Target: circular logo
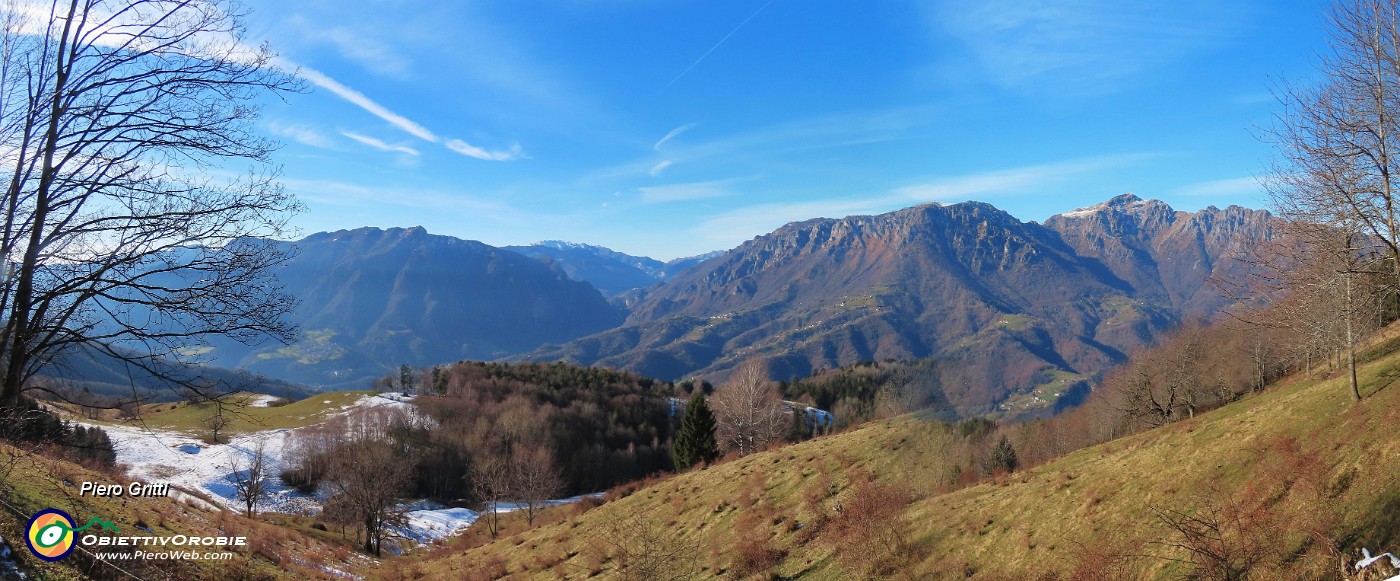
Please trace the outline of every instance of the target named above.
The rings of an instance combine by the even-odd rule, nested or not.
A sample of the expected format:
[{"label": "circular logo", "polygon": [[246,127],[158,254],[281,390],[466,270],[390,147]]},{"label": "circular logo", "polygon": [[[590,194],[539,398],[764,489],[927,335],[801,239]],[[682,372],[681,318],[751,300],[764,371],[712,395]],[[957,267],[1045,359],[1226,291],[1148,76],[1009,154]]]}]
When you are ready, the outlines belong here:
[{"label": "circular logo", "polygon": [[73,519],[65,511],[49,508],[34,514],[30,520],[26,532],[26,543],[33,554],[42,560],[51,562],[60,560],[66,557],[74,550],[76,542]]}]

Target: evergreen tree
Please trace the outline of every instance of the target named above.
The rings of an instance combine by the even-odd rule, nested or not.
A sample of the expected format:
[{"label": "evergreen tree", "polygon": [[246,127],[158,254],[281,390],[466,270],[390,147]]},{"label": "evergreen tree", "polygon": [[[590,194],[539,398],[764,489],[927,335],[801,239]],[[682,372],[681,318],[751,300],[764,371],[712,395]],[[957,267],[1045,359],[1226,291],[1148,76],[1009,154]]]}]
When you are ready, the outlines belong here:
[{"label": "evergreen tree", "polygon": [[1003,436],[998,442],[994,448],[991,455],[988,459],[986,468],[987,474],[994,474],[999,470],[1007,473],[1014,472],[1019,464],[1015,450],[1007,438]]},{"label": "evergreen tree", "polygon": [[687,404],[672,450],[673,457],[677,471],[683,471],[696,464],[703,462],[707,463],[712,462],[720,456],[715,436],[716,420],[706,401],[703,390],[696,390]]}]

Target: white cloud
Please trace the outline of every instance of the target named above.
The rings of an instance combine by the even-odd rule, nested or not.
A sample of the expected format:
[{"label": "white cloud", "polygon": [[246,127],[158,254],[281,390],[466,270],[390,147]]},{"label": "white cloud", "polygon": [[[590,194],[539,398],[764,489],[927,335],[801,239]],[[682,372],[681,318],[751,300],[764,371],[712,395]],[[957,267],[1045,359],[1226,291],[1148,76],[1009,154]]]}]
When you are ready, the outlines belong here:
[{"label": "white cloud", "polygon": [[348,87],[316,70],[303,66],[299,67],[287,60],[286,69],[296,71],[298,75],[317,86],[323,88],[406,132],[426,141],[437,143],[439,139],[435,134],[423,126],[386,108],[355,89]]},{"label": "white cloud", "polygon": [[668,132],[654,144],[653,149],[658,150],[666,143],[683,133],[697,126],[697,123],[688,123],[675,128]]},{"label": "white cloud", "polygon": [[1209,181],[1185,185],[1172,190],[1171,194],[1182,196],[1220,197],[1257,195],[1262,193],[1264,189],[1259,179],[1254,177],[1242,177]]},{"label": "white cloud", "polygon": [[663,160],[655,165],[650,169],[649,174],[654,177],[659,175],[659,174],[674,163],[670,160]]},{"label": "white cloud", "polygon": [[1224,5],[1213,0],[1180,0],[1176,2],[1123,2],[1116,0],[1071,0],[1063,1],[983,0],[973,3],[945,0],[928,13],[932,26],[952,35],[970,51],[972,58],[966,61],[980,65],[980,73],[1005,86],[1027,86],[1044,93],[1048,82],[1063,91],[1090,91],[1110,88],[1126,77],[1149,74],[1175,61],[1226,42],[1237,27],[1248,22],[1248,8]]},{"label": "white cloud", "polygon": [[[358,106],[404,131],[426,141],[436,143],[440,141],[439,137],[425,127],[384,107],[353,88],[346,86],[316,70],[303,66],[299,67],[289,61],[282,59],[285,66],[310,82]],[[528,157],[518,143],[505,150],[490,150],[470,144],[460,139],[450,139],[445,144],[447,148],[460,154],[479,159],[491,161],[509,161]],[[345,135],[367,145],[390,151],[398,151],[412,155],[418,155],[417,151],[403,146],[392,146],[378,140],[360,135]]]},{"label": "white cloud", "polygon": [[410,60],[396,51],[389,45],[377,39],[342,26],[328,27],[305,24],[304,19],[300,19],[300,30],[312,40],[324,41],[334,47],[342,57],[360,64],[367,69],[378,74],[393,77],[403,77],[409,72]]},{"label": "white cloud", "polygon": [[453,151],[466,156],[487,161],[509,161],[527,158],[519,144],[512,145],[508,150],[488,150],[484,148],[472,145],[460,139],[453,139],[446,142],[446,147]]},{"label": "white cloud", "polygon": [[638,187],[643,203],[660,203],[709,199],[730,196],[733,192],[727,187],[735,181],[731,179],[700,182],[683,183],[658,186]]},{"label": "white cloud", "polygon": [[776,0],[768,0],[763,5],[738,24],[669,82],[661,89],[661,93],[665,91],[685,76],[734,35],[762,12]]},{"label": "white cloud", "polygon": [[275,121],[269,121],[266,127],[275,135],[313,147],[328,149],[333,147],[332,140],[312,127],[301,124],[287,124]]},{"label": "white cloud", "polygon": [[899,198],[887,197],[871,199],[838,199],[796,203],[775,203],[754,205],[706,217],[693,230],[697,238],[709,240],[714,247],[732,248],[753,237],[768,233],[787,223],[821,217],[840,218],[852,215],[874,214],[888,211],[902,205]]},{"label": "white cloud", "polygon": [[946,200],[960,201],[982,196],[993,196],[1034,192],[1073,176],[1104,170],[1141,160],[1152,156],[1149,154],[1127,154],[1090,158],[1059,163],[1035,165],[940,178],[921,183],[895,189],[894,193],[907,200],[915,201]]},{"label": "white cloud", "polygon": [[455,192],[397,187],[382,188],[332,180],[300,179],[281,179],[284,186],[299,197],[311,203],[340,207],[357,207],[372,208],[390,205],[445,212],[458,211],[468,211],[503,217],[516,216],[516,211],[507,205]]},{"label": "white cloud", "polygon": [[888,212],[922,202],[937,201],[961,202],[968,199],[1034,193],[1078,175],[1105,170],[1148,158],[1152,154],[1124,154],[1012,168],[939,178],[891,190],[889,194],[865,198],[843,198],[794,203],[769,203],[753,205],[703,218],[694,230],[696,236],[730,248],[754,236],[769,232],[787,223],[819,217],[833,218]]},{"label": "white cloud", "polygon": [[[695,124],[678,127],[656,144],[670,144],[665,153],[666,160],[673,164],[702,165],[721,171],[732,168],[737,163],[756,161],[769,162],[777,155],[810,150],[883,142],[899,138],[911,128],[926,122],[932,109],[917,107],[873,111],[808,119],[764,127],[728,136],[695,143],[680,143],[670,140]],[[649,154],[644,158],[594,170],[581,177],[583,184],[651,175],[657,164],[655,154]]]},{"label": "white cloud", "polygon": [[401,145],[390,144],[375,138],[347,131],[342,130],[341,134],[360,143],[382,151],[400,153],[412,156],[420,156],[419,152],[413,148]]}]

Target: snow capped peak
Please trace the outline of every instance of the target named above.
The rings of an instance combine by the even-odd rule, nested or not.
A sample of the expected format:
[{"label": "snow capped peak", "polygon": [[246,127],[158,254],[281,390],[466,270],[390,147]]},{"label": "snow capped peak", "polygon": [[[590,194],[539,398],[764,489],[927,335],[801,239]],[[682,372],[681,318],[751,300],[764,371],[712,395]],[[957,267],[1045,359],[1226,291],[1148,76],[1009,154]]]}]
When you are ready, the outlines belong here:
[{"label": "snow capped peak", "polygon": [[1081,218],[1090,216],[1112,208],[1130,209],[1140,207],[1149,203],[1132,193],[1126,193],[1114,197],[1106,201],[1090,206],[1059,214],[1057,216],[1068,218]]},{"label": "snow capped peak", "polygon": [[1138,205],[1145,202],[1133,193],[1125,193],[1112,198],[1104,203],[1110,206],[1123,206]]},{"label": "snow capped peak", "polygon": [[562,250],[569,249],[587,250],[597,248],[592,245],[581,243],[558,240],[544,240],[533,243],[532,246],[546,247],[558,249]]}]

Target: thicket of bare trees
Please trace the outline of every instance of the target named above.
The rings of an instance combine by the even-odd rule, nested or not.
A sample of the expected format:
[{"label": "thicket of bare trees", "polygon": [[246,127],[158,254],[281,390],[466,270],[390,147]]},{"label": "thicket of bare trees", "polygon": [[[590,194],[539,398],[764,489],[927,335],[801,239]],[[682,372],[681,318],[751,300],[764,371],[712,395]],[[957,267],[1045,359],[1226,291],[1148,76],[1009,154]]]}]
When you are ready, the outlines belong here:
[{"label": "thicket of bare trees", "polygon": [[405,511],[402,507],[411,476],[413,459],[392,441],[356,438],[345,443],[332,465],[328,481],[334,494],[328,501],[325,510],[332,516],[327,519],[357,524],[363,535],[363,548],[368,553],[379,556],[386,540],[393,536],[395,527],[406,526]]},{"label": "thicket of bare trees", "polygon": [[499,515],[502,504],[508,502],[516,503],[526,514],[527,524],[532,525],[538,515],[563,489],[563,484],[556,470],[552,452],[544,445],[532,444],[500,453],[488,453],[480,455],[473,465],[469,477],[472,491],[483,504],[488,531],[494,539],[499,530]]},{"label": "thicket of bare trees", "polygon": [[259,238],[283,235],[289,215],[300,207],[278,184],[267,160],[275,145],[252,130],[261,96],[296,88],[296,81],[273,66],[273,55],[266,49],[242,43],[242,14],[232,2],[155,0],[55,0],[50,3],[10,3],[3,11],[3,51],[0,55],[0,140],[4,145],[4,191],[0,199],[0,304],[5,324],[0,330],[0,405],[14,407],[32,376],[67,348],[81,345],[159,376],[182,382],[181,367],[160,364],[180,357],[181,349],[210,335],[226,335],[245,342],[290,338],[292,330],[281,318],[294,304],[269,275],[287,256]]},{"label": "thicket of bare trees", "polygon": [[1278,93],[1284,108],[1267,135],[1279,149],[1279,161],[1265,182],[1277,212],[1291,223],[1292,240],[1304,249],[1283,258],[1277,281],[1287,289],[1282,298],[1291,301],[1291,322],[1311,336],[1312,343],[1341,342],[1339,353],[1347,359],[1351,376],[1350,387],[1355,400],[1362,398],[1355,379],[1355,346],[1376,312],[1392,309],[1400,280],[1400,140],[1400,4],[1395,0],[1342,0],[1333,3],[1328,21],[1330,52],[1319,59],[1317,81],[1284,87]]},{"label": "thicket of bare trees", "polygon": [[286,455],[287,469],[281,476],[284,482],[310,491],[323,484],[333,493],[326,503],[322,517],[331,523],[352,527],[366,552],[378,555],[396,527],[404,525],[404,511],[399,507],[409,492],[415,465],[415,456],[404,437],[415,425],[416,418],[401,410],[381,407],[365,409],[296,431],[288,441]]}]

